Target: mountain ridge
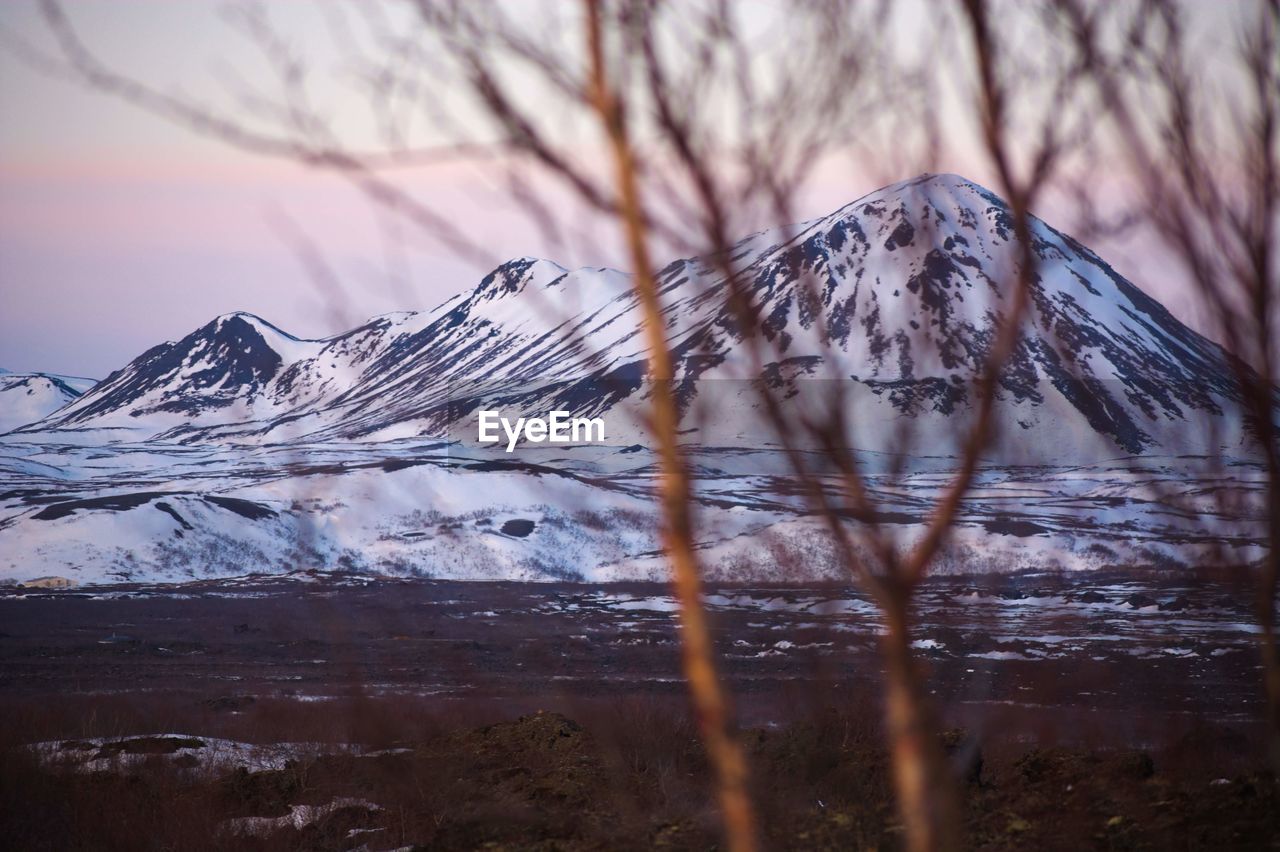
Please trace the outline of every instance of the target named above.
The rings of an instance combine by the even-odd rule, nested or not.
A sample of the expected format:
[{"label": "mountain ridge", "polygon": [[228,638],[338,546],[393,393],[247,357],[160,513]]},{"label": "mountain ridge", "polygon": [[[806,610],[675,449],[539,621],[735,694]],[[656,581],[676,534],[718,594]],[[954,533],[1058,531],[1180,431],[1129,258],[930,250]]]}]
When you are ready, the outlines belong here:
[{"label": "mountain ridge", "polygon": [[[171,581],[312,568],[464,580],[666,580],[657,491],[660,471],[641,422],[650,401],[643,317],[627,274],[610,269],[576,269],[525,256],[501,264],[471,289],[428,311],[382,315],[340,334],[308,341],[243,311],[218,317],[182,338],[153,348],[56,413],[0,438],[0,579],[61,574],[82,582]],[[912,548],[958,464],[954,448],[973,420],[974,380],[1019,273],[1007,208],[993,194],[960,178],[929,176],[886,187],[817,220],[749,235],[727,256],[753,293],[767,352],[758,370],[725,298],[724,256],[676,260],[658,272],[697,513],[697,547],[708,581],[773,583],[847,581],[847,567],[822,520],[812,515],[759,408],[758,384],[767,383],[793,414],[840,401],[860,468],[893,542]],[[1073,238],[1033,219],[1037,272],[1017,348],[1002,377],[994,413],[998,434],[962,501],[932,571],[969,574],[1101,568],[1170,570],[1200,564],[1256,564],[1265,552],[1266,470],[1234,419],[1232,372],[1222,348],[1194,333]],[[509,417],[560,410],[608,418],[608,441],[587,446],[522,445],[514,455],[473,442],[476,408],[499,408]],[[830,462],[822,447],[805,447],[814,471]]]},{"label": "mountain ridge", "polygon": [[0,434],[37,421],[66,406],[95,385],[97,381],[89,378],[35,371],[29,372],[15,372],[0,368]]},{"label": "mountain ridge", "polygon": [[[314,340],[300,339],[256,316],[241,312],[221,316],[180,341],[153,348],[102,382],[91,394],[25,431],[114,425],[150,428],[146,418],[164,414],[151,434],[186,442],[254,436],[258,440],[354,439],[447,433],[458,415],[485,403],[564,408],[588,415],[643,396],[646,359],[641,314],[625,272],[594,268],[571,270],[540,258],[520,257],[498,266],[475,286],[428,311],[383,315],[342,334]],[[879,412],[866,427],[874,431],[894,416],[947,418],[972,406],[970,383],[1007,308],[1007,284],[1018,277],[1010,213],[997,195],[955,174],[921,176],[884,187],[813,221],[754,233],[733,245],[731,258],[750,285],[763,334],[776,358],[765,364],[766,374],[783,383],[820,375],[848,382]],[[1236,400],[1225,351],[1190,329],[1077,240],[1032,217],[1032,238],[1039,265],[1023,333],[1000,380],[1011,428],[1031,429],[1039,423],[1030,410],[1050,405],[1082,433],[1102,434],[1119,451],[1140,453],[1169,441],[1165,433],[1190,416],[1218,416]],[[743,371],[742,335],[724,304],[728,284],[714,258],[688,258],[669,263],[658,275],[678,377],[686,403],[707,379],[754,380]]]}]

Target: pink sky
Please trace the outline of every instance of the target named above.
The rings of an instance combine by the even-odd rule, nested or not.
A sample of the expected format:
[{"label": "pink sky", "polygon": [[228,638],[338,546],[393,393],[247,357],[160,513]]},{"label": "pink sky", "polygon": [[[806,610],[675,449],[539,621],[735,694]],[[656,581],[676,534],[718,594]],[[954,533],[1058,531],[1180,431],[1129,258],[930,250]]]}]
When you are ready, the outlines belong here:
[{"label": "pink sky", "polygon": [[[336,178],[228,149],[127,105],[35,72],[0,50],[0,288],[0,367],[15,371],[36,370],[102,377],[154,344],[182,336],[220,313],[249,310],[302,337],[337,333],[372,315],[394,310],[422,310],[476,284],[486,270],[463,261],[446,249],[414,236],[403,248],[387,239],[374,212],[357,193]],[[200,91],[227,61],[237,63],[238,36],[217,22],[213,3],[69,3],[74,19],[106,57],[130,72]],[[403,179],[491,252],[496,261],[518,255],[551,256],[547,246],[482,169],[461,165],[414,172]],[[1094,246],[1123,273],[1167,302],[1183,319],[1192,319],[1186,301],[1156,254],[1136,246]],[[818,217],[878,187],[875,179],[833,166],[803,200],[800,218]],[[289,247],[285,219],[320,246],[351,297],[343,304],[326,303]],[[0,12],[0,24],[12,32],[39,33],[39,22],[25,3],[8,3]],[[564,265],[611,263],[618,255],[609,236],[572,257],[551,257]],[[301,40],[317,25],[302,3],[271,7]],[[983,182],[981,169],[955,161],[943,167]]]}]

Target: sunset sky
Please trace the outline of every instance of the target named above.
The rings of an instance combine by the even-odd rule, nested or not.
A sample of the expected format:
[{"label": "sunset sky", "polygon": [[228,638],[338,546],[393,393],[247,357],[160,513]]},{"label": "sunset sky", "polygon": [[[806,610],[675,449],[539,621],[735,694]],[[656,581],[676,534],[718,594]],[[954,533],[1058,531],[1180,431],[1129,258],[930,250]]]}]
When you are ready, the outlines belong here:
[{"label": "sunset sky", "polygon": [[[26,2],[9,2],[0,11],[5,44],[0,45],[0,367],[102,377],[157,342],[179,338],[220,313],[247,309],[300,336],[331,335],[383,311],[428,309],[456,292],[473,287],[486,270],[415,234],[388,232],[376,211],[339,179],[229,148],[70,81],[40,73],[15,55],[14,41],[49,46],[38,13]],[[86,41],[115,67],[172,91],[216,100],[238,81],[255,85],[263,66],[213,2],[69,3],[68,10]],[[496,260],[519,255],[549,256],[547,247],[479,162],[408,171],[400,179],[489,249]],[[1133,246],[1094,246],[1123,273],[1167,302],[1183,319],[1193,320],[1186,301],[1152,252]],[[831,167],[803,200],[802,219],[822,215],[878,187],[879,180],[852,167]],[[300,45],[322,44],[333,41],[320,4],[269,4],[270,19]],[[348,295],[336,302],[317,290],[294,249],[300,233],[320,248]],[[552,257],[563,265],[616,263],[617,254],[607,238],[572,257]],[[944,168],[983,181],[982,167],[959,155]],[[338,93],[331,107],[356,115],[360,104]],[[1230,31],[1217,16],[1206,13],[1205,26],[1222,34]]]}]

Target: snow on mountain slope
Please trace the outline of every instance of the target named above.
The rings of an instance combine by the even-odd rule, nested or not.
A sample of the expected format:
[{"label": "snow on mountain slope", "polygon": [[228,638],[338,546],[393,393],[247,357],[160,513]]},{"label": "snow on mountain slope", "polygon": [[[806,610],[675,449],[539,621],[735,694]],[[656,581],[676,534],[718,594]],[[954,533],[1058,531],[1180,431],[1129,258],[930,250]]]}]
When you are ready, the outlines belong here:
[{"label": "snow on mountain slope", "polygon": [[323,345],[317,341],[301,340],[250,314],[236,313],[221,316],[176,342],[169,342],[153,347],[122,369],[111,374],[88,393],[47,421],[48,426],[63,427],[92,423],[96,427],[135,427],[142,423],[145,430],[156,434],[175,426],[243,420],[274,413],[285,407],[280,399],[263,391],[272,387],[273,380],[297,362],[315,355]]},{"label": "snow on mountain slope", "polygon": [[39,420],[70,403],[95,384],[94,380],[81,377],[73,377],[47,373],[16,373],[0,368],[0,434]]},{"label": "snow on mountain slope", "polygon": [[[391,315],[326,341],[300,341],[247,314],[220,318],[182,341],[152,349],[71,407],[33,429],[124,426],[185,441],[331,439],[443,436],[482,404],[532,414],[559,408],[590,416],[644,404],[646,355],[639,310],[625,274],[603,269],[566,270],[547,261],[521,257],[494,270],[476,288],[428,312]],[[871,443],[909,417],[931,447],[952,439],[974,402],[973,384],[1000,318],[1008,313],[1018,271],[1009,210],[996,195],[955,175],[928,175],[881,189],[819,220],[748,236],[730,252],[734,271],[749,284],[770,346],[764,377],[751,376],[741,334],[725,304],[728,285],[721,263],[706,258],[676,261],[660,272],[669,334],[677,359],[681,398],[687,406],[720,382],[762,378],[778,386],[824,380],[845,382],[857,435]],[[1222,350],[1189,329],[1081,244],[1037,220],[1032,227],[1038,266],[1022,337],[1001,381],[999,419],[1008,436],[1022,434],[1035,444],[1107,453],[1197,449],[1205,418],[1223,418],[1237,399]],[[1221,430],[1239,444],[1238,423]]]},{"label": "snow on mountain slope", "polygon": [[[730,251],[736,272],[748,282],[773,354],[763,378],[778,384],[803,380],[846,382],[864,440],[905,417],[935,438],[952,436],[974,402],[972,387],[1000,318],[1008,313],[1018,272],[1009,211],[995,195],[956,176],[936,174],[886,187],[820,220],[750,236]],[[1186,328],[1154,301],[1075,241],[1037,220],[1032,227],[1039,264],[1021,340],[1000,384],[1005,429],[1048,447],[1099,445],[1103,453],[1137,453],[1181,443],[1202,433],[1203,418],[1221,416],[1236,400],[1232,381],[1220,348]],[[635,298],[618,272],[587,270],[557,276],[558,267],[537,274],[538,264],[523,258],[497,269],[475,293],[440,312],[344,399],[358,404],[339,414],[330,433],[356,437],[403,422],[419,423],[423,434],[441,434],[451,418],[474,409],[476,398],[496,399],[533,413],[559,407],[590,414],[644,396],[645,350]],[[752,379],[741,334],[726,305],[727,278],[717,261],[698,259],[673,262],[659,274],[682,398],[688,403],[720,381]],[[823,326],[833,345],[833,353],[820,340]],[[568,305],[562,295],[566,289],[581,300]]]},{"label": "snow on mountain slope", "polygon": [[[949,414],[954,407],[971,402],[967,383],[979,372],[998,319],[1008,313],[1018,272],[1011,218],[1006,204],[989,191],[953,175],[927,176],[886,188],[805,227],[785,246],[762,253],[750,266],[766,330],[784,355],[801,358],[816,353],[814,317],[821,313],[840,352],[841,369],[905,414]],[[1001,380],[1002,399],[1073,416],[1122,451],[1137,453],[1170,437],[1167,426],[1182,427],[1195,415],[1215,415],[1237,395],[1221,349],[1184,326],[1155,301],[1074,240],[1036,219],[1031,230],[1038,264],[1022,338]],[[817,286],[821,305],[812,305],[797,282],[805,272]]]},{"label": "snow on mountain slope", "polygon": [[[452,578],[625,580],[663,577],[654,492],[658,468],[636,422],[649,400],[641,317],[627,274],[607,269],[567,270],[549,261],[519,257],[433,310],[384,315],[330,339],[301,340],[248,313],[222,316],[179,341],[158,345],[50,415],[0,438],[0,579],[61,573],[83,580],[175,580],[316,567]],[[843,401],[869,484],[904,548],[922,532],[927,506],[956,466],[952,451],[974,410],[973,383],[1001,317],[1007,315],[1019,269],[1008,210],[994,194],[953,175],[929,175],[882,189],[818,220],[748,236],[727,253],[733,274],[750,287],[768,345],[762,372],[756,370],[726,297],[724,258],[679,259],[658,273],[698,498],[698,544],[712,578],[743,581],[840,579],[828,538],[807,514],[774,436],[760,425],[755,383],[766,382],[792,407]],[[1036,220],[1032,229],[1038,263],[1018,346],[1001,378],[996,412],[1000,452],[985,458],[937,570],[961,572],[1190,565],[1204,559],[1246,564],[1259,558],[1265,474],[1233,410],[1237,403],[1227,357],[1073,239]],[[610,421],[605,446],[478,449],[461,441],[479,406],[518,416],[561,409]],[[1228,474],[1196,456],[1226,447],[1232,458]]]},{"label": "snow on mountain slope", "polygon": [[[152,444],[103,449],[43,446],[24,441],[0,445],[0,579],[22,580],[53,574],[88,582],[144,581],[167,582],[317,568],[448,579],[617,581],[665,579],[654,488],[657,475],[652,454],[597,446],[569,456],[548,449],[502,465],[446,445],[406,441],[346,445],[201,447]],[[1170,569],[1204,559],[1245,563],[1260,558],[1263,530],[1253,509],[1227,507],[1203,496],[1212,482],[1159,462],[1140,474],[1126,459],[1094,466],[984,467],[936,569],[940,574],[1129,567]],[[744,582],[847,580],[827,533],[789,484],[786,461],[777,450],[696,450],[699,551],[709,579]],[[869,487],[880,496],[885,520],[904,549],[920,534],[928,501],[946,480],[946,462],[900,477],[869,460]],[[1261,466],[1240,465],[1230,475],[1245,507],[1263,505],[1266,479]],[[1170,507],[1169,493],[1203,498],[1203,511],[1187,515]]]}]

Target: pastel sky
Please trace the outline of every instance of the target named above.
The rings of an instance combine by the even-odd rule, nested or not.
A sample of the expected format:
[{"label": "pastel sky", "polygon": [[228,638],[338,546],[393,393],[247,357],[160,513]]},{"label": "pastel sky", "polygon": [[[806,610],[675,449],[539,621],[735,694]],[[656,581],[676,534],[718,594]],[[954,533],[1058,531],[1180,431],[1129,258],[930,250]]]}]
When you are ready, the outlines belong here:
[{"label": "pastel sky", "polygon": [[[486,270],[414,235],[399,240],[381,215],[340,179],[232,149],[69,81],[42,75],[0,46],[0,367],[102,377],[158,342],[179,338],[220,313],[249,310],[302,337],[334,334],[380,312],[427,309],[477,282]],[[180,2],[72,2],[67,8],[85,38],[113,65],[170,90],[199,95],[224,92],[227,79],[253,80],[262,69],[212,0]],[[496,260],[523,255],[549,256],[548,247],[481,165],[466,163],[406,173],[401,180],[488,248]],[[1124,274],[1162,298],[1185,320],[1195,316],[1155,254],[1133,246],[1098,247]],[[831,168],[802,200],[801,218],[822,215],[878,187],[880,180],[853,168]],[[299,44],[329,39],[324,18],[313,3],[271,3],[271,20]],[[334,299],[317,287],[295,251],[299,233],[317,245],[343,286],[344,298]],[[40,17],[28,3],[9,1],[0,6],[2,32],[40,42]],[[616,262],[617,252],[608,238],[557,262],[594,265]],[[942,166],[982,181],[981,168],[959,160]],[[357,108],[338,99],[336,109]]]}]

